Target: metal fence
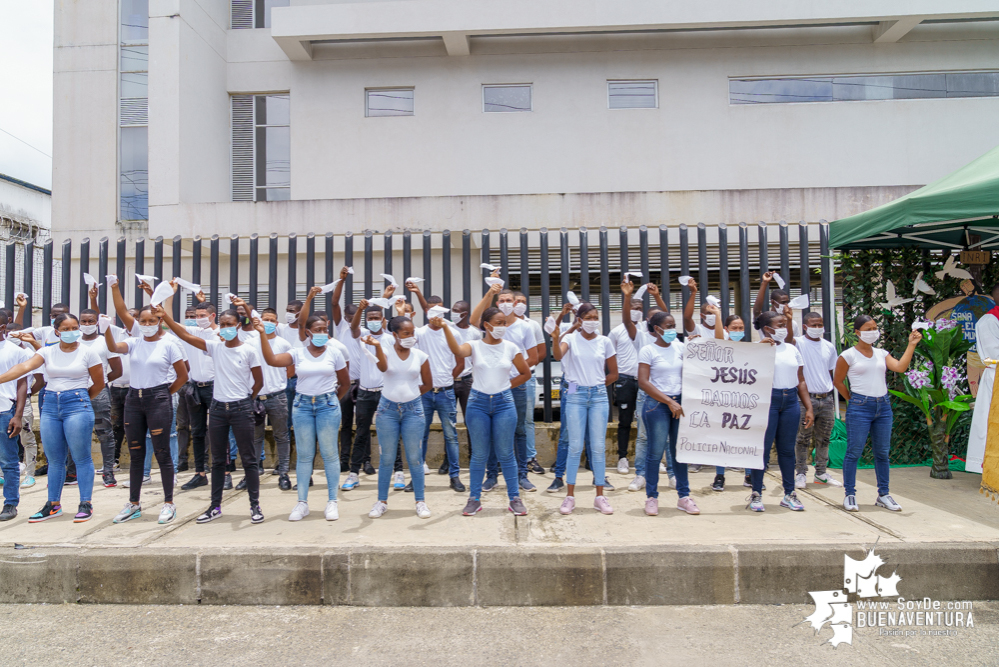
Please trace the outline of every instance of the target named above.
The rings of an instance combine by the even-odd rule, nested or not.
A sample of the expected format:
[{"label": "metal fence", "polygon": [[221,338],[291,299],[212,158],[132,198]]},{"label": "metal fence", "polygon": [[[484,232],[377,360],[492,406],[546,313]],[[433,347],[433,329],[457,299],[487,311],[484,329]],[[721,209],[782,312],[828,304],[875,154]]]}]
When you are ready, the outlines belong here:
[{"label": "metal fence", "polygon": [[[24,262],[22,288],[32,302],[36,283],[40,280],[42,321],[48,322],[50,305],[67,301],[72,309],[90,307],[84,272],[102,278],[112,272],[121,277],[123,288],[133,274],[151,274],[159,278],[182,277],[202,285],[209,300],[217,306],[226,291],[239,294],[257,307],[283,308],[290,300],[302,298],[313,286],[333,282],[343,265],[355,267],[344,287],[344,303],[379,295],[383,283],[379,273],[423,277],[422,292],[440,296],[448,307],[459,299],[473,303],[486,291],[484,263],[499,265],[506,286],[527,294],[532,314],[543,320],[560,309],[571,289],[584,301],[592,301],[601,309],[604,334],[618,321],[610,316],[621,307],[620,283],[625,272],[639,271],[643,281],[660,284],[663,300],[673,309],[679,309],[689,293],[675,282],[679,275],[694,275],[702,303],[708,294],[721,294],[722,317],[737,313],[748,323],[760,275],[769,269],[779,272],[792,295],[810,294],[813,309],[822,309],[829,340],[835,340],[833,267],[828,245],[828,223],[676,226],[548,230],[416,231],[305,235],[192,238],[117,240],[113,256],[108,238],[99,239],[94,250],[89,239],[61,243],[61,272],[56,272],[53,242],[44,242],[42,266]],[[543,363],[545,421],[552,421],[550,354]],[[5,303],[14,303],[15,272],[2,272]],[[143,304],[144,293],[132,278],[134,305]],[[14,266],[15,243],[6,244],[6,266]],[[173,300],[174,316],[179,318],[187,296]],[[106,289],[100,289],[99,304],[103,313],[108,309]],[[326,311],[332,308],[332,293],[326,295]]]}]

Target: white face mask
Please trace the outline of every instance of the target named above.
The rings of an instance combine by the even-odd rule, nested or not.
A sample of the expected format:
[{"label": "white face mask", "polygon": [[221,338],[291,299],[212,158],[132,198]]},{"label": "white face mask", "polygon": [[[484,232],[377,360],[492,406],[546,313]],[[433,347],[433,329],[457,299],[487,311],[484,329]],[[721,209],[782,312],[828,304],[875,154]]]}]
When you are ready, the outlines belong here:
[{"label": "white face mask", "polygon": [[824,334],[824,327],[806,327],[806,332],[808,336],[814,339],[820,339]]},{"label": "white face mask", "polygon": [[286,312],[285,317],[286,323],[290,325],[295,323],[298,321],[299,317],[297,314],[290,312]]},{"label": "white face mask", "polygon": [[456,323],[456,324],[461,322],[465,315],[465,313],[461,313],[452,311],[450,314],[450,318],[452,322]]},{"label": "white face mask", "polygon": [[81,332],[85,335],[91,335],[97,333],[98,329],[98,325],[80,325]]},{"label": "white face mask", "polygon": [[399,338],[398,341],[401,347],[408,349],[413,347],[416,345],[417,341],[415,337],[409,337],[407,338]]},{"label": "white face mask", "polygon": [[139,327],[140,331],[144,337],[150,337],[155,336],[160,329],[160,325],[140,325]]},{"label": "white face mask", "polygon": [[526,313],[527,309],[527,304],[523,303],[518,303],[514,305],[513,311],[518,317],[522,317]]},{"label": "white face mask", "polygon": [[508,316],[513,312],[514,308],[514,304],[509,302],[507,302],[498,304],[498,308],[504,315]]},{"label": "white face mask", "polygon": [[775,330],[771,336],[772,339],[778,343],[783,343],[787,336],[787,328],[781,328]]},{"label": "white face mask", "polygon": [[636,323],[640,322],[643,318],[643,313],[639,310],[630,310],[630,315],[632,322]]},{"label": "white face mask", "polygon": [[600,328],[600,320],[593,321],[592,319],[587,321],[583,321],[581,326],[584,332],[589,334],[593,334],[598,332]]},{"label": "white face mask", "polygon": [[712,314],[704,315],[704,324],[709,327],[714,327],[716,322],[716,315]]},{"label": "white face mask", "polygon": [[493,337],[497,339],[503,339],[505,335],[507,328],[506,326],[499,326],[493,327],[490,332]]},{"label": "white face mask", "polygon": [[868,331],[863,331],[859,332],[859,339],[868,344],[873,344],[879,339],[880,335],[880,330],[870,330]]},{"label": "white face mask", "polygon": [[198,327],[202,329],[207,329],[211,327],[210,319],[206,317],[199,317],[196,321]]}]

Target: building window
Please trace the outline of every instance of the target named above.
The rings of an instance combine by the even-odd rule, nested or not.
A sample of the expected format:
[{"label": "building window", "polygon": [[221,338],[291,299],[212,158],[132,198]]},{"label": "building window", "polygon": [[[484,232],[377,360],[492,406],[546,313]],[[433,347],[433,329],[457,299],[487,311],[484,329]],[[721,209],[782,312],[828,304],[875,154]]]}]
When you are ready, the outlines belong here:
[{"label": "building window", "polygon": [[821,76],[730,79],[730,104],[757,104],[906,99],[992,97],[999,96],[999,71],[983,72],[963,72],[863,75]]},{"label": "building window", "polygon": [[366,97],[366,117],[401,116],[414,116],[414,88],[397,88],[395,89],[369,89],[365,91]]},{"label": "building window", "polygon": [[268,94],[264,95],[232,95],[232,197],[234,201],[278,201],[290,199],[290,94]]},{"label": "building window", "polygon": [[608,105],[610,109],[658,108],[658,93],[656,80],[613,80],[608,82]]},{"label": "building window", "polygon": [[518,112],[525,112],[532,111],[532,86],[528,84],[518,85],[483,85],[483,111],[489,113]]},{"label": "building window", "polygon": [[290,0],[231,0],[231,29],[266,28],[271,28],[271,9],[275,7],[290,7]]},{"label": "building window", "polygon": [[123,221],[148,220],[148,50],[148,0],[120,0],[119,76],[119,219]]}]

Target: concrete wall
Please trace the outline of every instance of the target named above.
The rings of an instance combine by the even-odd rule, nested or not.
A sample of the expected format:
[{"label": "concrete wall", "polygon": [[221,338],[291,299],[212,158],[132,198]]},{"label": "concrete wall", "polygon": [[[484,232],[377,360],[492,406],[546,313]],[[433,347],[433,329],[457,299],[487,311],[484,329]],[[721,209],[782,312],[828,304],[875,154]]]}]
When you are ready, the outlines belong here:
[{"label": "concrete wall", "polygon": [[0,178],[0,216],[10,217],[23,222],[29,221],[46,229],[50,229],[52,216],[51,207],[51,195],[27,188]]}]

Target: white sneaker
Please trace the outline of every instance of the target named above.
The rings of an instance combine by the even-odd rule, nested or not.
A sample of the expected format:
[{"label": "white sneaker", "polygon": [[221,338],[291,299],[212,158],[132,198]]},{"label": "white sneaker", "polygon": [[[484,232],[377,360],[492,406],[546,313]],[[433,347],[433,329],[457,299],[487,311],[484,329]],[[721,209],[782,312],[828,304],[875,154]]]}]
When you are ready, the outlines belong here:
[{"label": "white sneaker", "polygon": [[416,503],[416,512],[418,517],[422,519],[427,519],[431,517],[431,512],[425,502],[421,501]]},{"label": "white sneaker", "polygon": [[859,512],[859,507],[857,503],[854,495],[847,495],[844,499],[843,506],[845,510],[853,512]]},{"label": "white sneaker", "polygon": [[875,503],[876,507],[881,507],[890,511],[899,512],[903,510],[900,505],[896,503],[890,495],[879,495]]},{"label": "white sneaker", "polygon": [[639,491],[645,488],[646,484],[645,478],[642,476],[636,476],[632,482],[628,485],[628,491],[635,492]]},{"label": "white sneaker", "polygon": [[676,488],[676,484],[677,484],[675,476],[669,476],[668,479],[668,486],[671,488]]},{"label": "white sneaker", "polygon": [[328,501],[325,511],[325,519],[328,521],[334,521],[338,520],[339,516],[338,509],[338,501],[334,500]]},{"label": "white sneaker", "polygon": [[831,486],[841,487],[842,483],[839,481],[834,479],[827,473],[823,473],[820,475],[815,475],[814,480],[816,483],[825,484]]},{"label": "white sneaker", "polygon": [[388,508],[386,503],[381,501],[377,501],[374,505],[372,509],[369,513],[369,518],[378,518],[385,514]]},{"label": "white sneaker", "polygon": [[165,503],[159,515],[158,522],[160,524],[166,524],[172,522],[176,517],[176,506],[172,503]]},{"label": "white sneaker", "polygon": [[667,473],[667,468],[665,464],[666,463],[660,462],[659,467],[659,471],[662,475],[662,473]]},{"label": "white sneaker", "polygon": [[393,487],[397,489],[403,489],[405,486],[405,477],[403,472],[399,471],[394,473],[393,480]]},{"label": "white sneaker", "polygon": [[795,475],[794,485],[796,489],[805,489],[807,484],[807,479],[805,473],[801,473]]},{"label": "white sneaker", "polygon": [[426,463],[424,461],[423,468],[424,475],[428,475],[431,473],[430,469]]},{"label": "white sneaker", "polygon": [[289,515],[289,521],[299,521],[310,514],[308,503],[300,500]]},{"label": "white sneaker", "polygon": [[628,474],[629,470],[629,463],[627,458],[623,457],[619,459],[617,466],[617,473],[624,475]]}]

